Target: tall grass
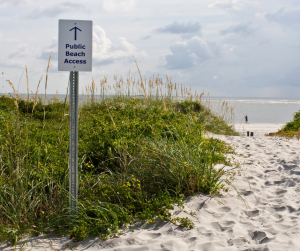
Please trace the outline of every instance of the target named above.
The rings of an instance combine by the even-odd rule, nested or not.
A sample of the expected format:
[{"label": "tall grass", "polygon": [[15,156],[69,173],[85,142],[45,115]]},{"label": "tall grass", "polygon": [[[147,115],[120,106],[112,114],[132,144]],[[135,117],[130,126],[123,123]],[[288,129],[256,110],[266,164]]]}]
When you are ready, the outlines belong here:
[{"label": "tall grass", "polygon": [[[189,195],[199,191],[204,193],[214,195],[223,188],[226,184],[222,178],[226,172],[222,168],[217,170],[213,168],[213,163],[220,161],[221,157],[216,151],[221,145],[219,140],[202,141],[198,144],[194,137],[189,131],[194,129],[187,125],[184,132],[180,132],[172,126],[169,127],[162,139],[158,140],[148,140],[145,147],[141,151],[136,159],[132,159],[132,164],[129,166],[135,174],[135,176],[143,180],[143,182],[149,186],[153,193],[157,192],[157,187],[160,187],[161,189],[174,190],[174,194],[182,194]],[[199,137],[202,137],[202,132],[203,128],[199,127]],[[224,145],[223,151],[228,151]]]},{"label": "tall grass", "polygon": [[50,67],[50,66],[52,55],[53,52],[51,51],[48,62],[47,70],[45,84],[45,102],[47,99],[47,88],[48,78],[48,74]]},{"label": "tall grass", "polygon": [[86,102],[80,107],[79,126],[79,215],[70,222],[68,205],[69,187],[68,166],[69,116],[64,116],[69,107],[67,96],[63,102],[54,97],[46,102],[38,94],[41,79],[34,95],[23,98],[15,90],[12,81],[9,82],[15,93],[14,97],[0,96],[0,239],[16,243],[24,233],[35,234],[54,230],[57,234],[69,234],[73,240],[81,240],[90,235],[95,235],[105,239],[118,233],[120,227],[131,224],[137,220],[150,221],[159,216],[162,220],[172,220],[169,211],[174,203],[181,205],[183,197],[198,192],[214,195],[226,188],[226,171],[214,169],[215,162],[230,165],[223,154],[232,150],[222,142],[206,138],[202,135],[205,129],[218,133],[236,134],[222,117],[212,114],[208,106],[202,102],[202,96],[181,85],[173,84],[169,76],[165,84],[159,76],[153,77],[148,81],[141,77],[137,81],[129,76],[126,81],[115,77],[115,83],[110,87],[105,76],[100,82],[100,94],[97,99],[97,86],[93,79],[91,86],[87,86],[84,95]]}]

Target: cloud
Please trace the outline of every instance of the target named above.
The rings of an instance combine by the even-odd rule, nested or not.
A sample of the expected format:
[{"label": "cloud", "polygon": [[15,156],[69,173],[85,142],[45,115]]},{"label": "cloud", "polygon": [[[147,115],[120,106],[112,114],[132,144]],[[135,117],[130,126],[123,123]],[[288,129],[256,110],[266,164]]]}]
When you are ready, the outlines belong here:
[{"label": "cloud", "polygon": [[219,48],[215,44],[207,42],[198,36],[191,37],[193,38],[183,40],[182,42],[178,42],[171,46],[171,54],[165,56],[166,63],[166,67],[170,69],[185,69],[194,67],[196,65],[213,58],[219,54]]},{"label": "cloud", "polygon": [[118,43],[116,47],[113,47],[110,39],[106,37],[105,31],[100,26],[96,25],[93,29],[93,56],[95,65],[101,65],[114,63],[117,60],[128,60],[134,56],[137,58],[146,57],[147,53],[144,51],[138,51],[136,47],[132,44],[127,41],[123,36],[118,39]]},{"label": "cloud", "polygon": [[166,25],[155,29],[155,32],[160,33],[165,33],[178,34],[193,33],[200,32],[201,34],[201,25],[198,23],[193,23],[189,22],[186,24],[183,23],[181,24],[176,21],[171,24]]},{"label": "cloud", "polygon": [[143,40],[146,40],[151,38],[153,36],[150,35],[142,37]]},{"label": "cloud", "polygon": [[275,22],[280,24],[292,27],[295,27],[299,28],[300,22],[300,9],[289,11],[285,11],[285,8],[280,8],[276,13],[272,14],[269,14],[271,13],[265,15],[266,19],[269,21]]},{"label": "cloud", "polygon": [[53,38],[50,45],[45,45],[42,49],[40,56],[37,58],[45,60],[49,60],[50,53],[53,52],[52,54],[51,61],[55,61],[58,60],[58,39],[57,37],[53,37]]},{"label": "cloud", "polygon": [[26,63],[26,61],[30,58],[34,57],[39,49],[38,47],[34,47],[29,44],[25,44],[27,43],[19,45],[15,48],[14,52],[10,53],[5,59],[1,60],[0,61],[0,66],[10,68],[23,68]]},{"label": "cloud", "polygon": [[241,8],[238,5],[239,1],[235,1],[229,0],[231,1],[217,1],[216,3],[208,5],[210,6],[208,7],[215,7],[227,10],[238,10]]},{"label": "cloud", "polygon": [[[51,43],[41,46],[32,46],[31,44],[27,43],[22,44],[15,46],[15,50],[8,54],[5,60],[0,60],[0,66],[11,68],[23,68],[25,64],[30,64],[32,61],[32,59],[40,59],[48,61],[51,51],[53,51],[52,57],[51,60],[51,65],[53,65],[53,63],[57,64],[58,54],[57,52],[58,48],[58,41],[57,37],[54,37],[51,42]],[[38,67],[41,65],[37,66]]]},{"label": "cloud", "polygon": [[237,46],[236,45],[228,44],[224,44],[223,47],[222,53],[232,53],[233,51]]},{"label": "cloud", "polygon": [[28,3],[32,1],[29,0],[0,0],[0,5],[8,4],[9,3],[14,3],[12,4],[17,5],[23,3]]},{"label": "cloud", "polygon": [[40,53],[42,54],[37,58],[47,60],[48,62],[49,58],[49,57],[51,53],[51,51],[53,52],[52,54],[51,61],[56,60],[58,60],[58,52],[56,51],[51,50],[47,49],[49,50],[46,50]]},{"label": "cloud", "polygon": [[128,0],[124,1],[118,0],[105,0],[102,6],[103,9],[110,12],[119,11],[131,11],[135,6],[135,0]]},{"label": "cloud", "polygon": [[221,30],[220,33],[221,35],[225,35],[236,34],[245,37],[253,36],[255,34],[256,30],[256,29],[251,27],[250,23],[246,24],[241,24],[234,26],[232,26],[227,29]]},{"label": "cloud", "polygon": [[63,2],[63,3],[50,7],[39,7],[34,10],[25,16],[26,19],[38,19],[46,17],[53,18],[51,17],[55,17],[63,13],[79,11],[84,12],[88,12],[84,5],[76,3],[68,2]]},{"label": "cloud", "polygon": [[299,69],[300,68],[295,67],[291,67],[291,69],[287,72],[286,72],[284,77],[281,79],[281,83],[286,83],[291,86],[299,87],[300,80]]}]

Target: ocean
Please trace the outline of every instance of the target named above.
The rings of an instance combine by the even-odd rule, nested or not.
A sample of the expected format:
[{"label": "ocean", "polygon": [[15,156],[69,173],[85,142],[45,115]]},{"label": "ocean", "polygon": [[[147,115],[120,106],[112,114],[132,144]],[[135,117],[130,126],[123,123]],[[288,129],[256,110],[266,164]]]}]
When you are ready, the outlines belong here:
[{"label": "ocean", "polygon": [[247,114],[249,123],[261,123],[284,124],[293,120],[293,113],[294,113],[300,110],[300,100],[292,99],[284,99],[262,98],[241,98],[237,97],[233,98],[223,97],[210,97],[205,99],[205,100],[209,99],[211,108],[214,111],[220,111],[223,101],[227,102],[229,107],[234,107],[235,112],[234,123],[239,124],[245,122],[244,118]]},{"label": "ocean", "polygon": [[[296,99],[285,99],[263,98],[244,98],[236,97],[232,98],[224,97],[203,97],[203,103],[206,103],[212,110],[216,112],[220,112],[223,103],[225,100],[228,104],[228,107],[234,107],[235,115],[230,122],[232,123],[239,124],[245,122],[244,118],[247,114],[249,123],[261,123],[280,124],[284,124],[291,121],[294,113],[300,110],[300,100]],[[89,98],[86,94],[83,98],[80,94],[80,103],[85,102]],[[58,100],[64,100],[66,94],[62,94],[58,95]],[[53,94],[48,94],[48,98],[51,99],[53,96]],[[95,95],[96,100],[100,98],[100,95]],[[26,94],[20,94],[25,98],[26,98]]]}]

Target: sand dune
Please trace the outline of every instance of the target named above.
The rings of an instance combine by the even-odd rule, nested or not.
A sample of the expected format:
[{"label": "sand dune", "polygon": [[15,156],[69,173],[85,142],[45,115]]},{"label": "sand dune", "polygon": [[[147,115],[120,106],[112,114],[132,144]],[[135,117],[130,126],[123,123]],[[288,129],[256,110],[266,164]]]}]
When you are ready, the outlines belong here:
[{"label": "sand dune", "polygon": [[[173,216],[187,217],[193,220],[195,228],[191,230],[183,229],[171,223],[164,223],[159,220],[155,223],[144,226],[138,224],[127,230],[120,237],[104,241],[97,238],[90,238],[80,243],[72,243],[67,237],[61,238],[56,237],[50,238],[40,237],[30,239],[26,245],[26,250],[46,250],[61,249],[68,244],[79,246],[75,250],[138,251],[152,250],[157,251],[185,251],[189,250],[218,251],[232,251],[236,250],[245,251],[266,251],[271,250],[276,251],[290,250],[295,251],[300,250],[300,187],[299,148],[300,142],[294,139],[289,141],[272,137],[262,136],[266,130],[265,127],[256,127],[259,137],[229,136],[222,136],[210,135],[236,146],[237,155],[232,156],[241,163],[241,170],[237,174],[234,184],[239,190],[244,200],[241,199],[233,189],[221,198],[210,198],[206,195],[198,194],[193,197],[186,198],[184,211],[177,208],[173,211]],[[10,250],[13,248],[6,246],[2,246],[2,250]]]}]

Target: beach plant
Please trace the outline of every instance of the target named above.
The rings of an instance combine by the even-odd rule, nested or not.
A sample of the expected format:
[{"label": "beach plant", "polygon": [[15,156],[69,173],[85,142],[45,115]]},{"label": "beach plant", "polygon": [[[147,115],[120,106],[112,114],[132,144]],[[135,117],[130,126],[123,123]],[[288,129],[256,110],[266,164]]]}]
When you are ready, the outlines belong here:
[{"label": "beach plant", "polygon": [[293,120],[285,124],[278,132],[272,133],[267,134],[266,136],[275,136],[288,138],[292,138],[296,136],[299,141],[300,137],[300,111],[293,113]]},{"label": "beach plant", "polygon": [[177,224],[182,227],[190,229],[193,229],[195,225],[192,220],[188,219],[188,217],[184,218],[185,217],[175,217],[175,218],[171,220],[174,224]]},{"label": "beach plant", "polygon": [[226,185],[221,181],[221,177],[226,173],[223,169],[215,170],[213,163],[224,163],[230,166],[225,157],[221,152],[231,152],[232,150],[217,139],[205,139],[199,140],[203,136],[201,135],[202,129],[200,125],[193,127],[193,122],[185,125],[184,131],[179,132],[175,127],[168,127],[169,130],[165,132],[165,137],[158,140],[156,139],[147,140],[145,145],[139,156],[132,160],[131,171],[138,177],[143,177],[144,184],[151,189],[152,193],[156,193],[158,189],[164,189],[173,190],[175,194],[182,194],[189,195],[198,192],[214,195]]},{"label": "beach plant", "polygon": [[[180,91],[182,95],[191,95],[190,90],[172,84],[169,77],[167,84],[163,86],[161,78],[154,78],[147,82],[141,78],[137,81],[130,79],[126,82],[116,82],[114,96],[109,96],[113,91],[107,87],[107,78],[100,82],[100,97],[97,101],[95,84],[86,89],[86,94],[80,107],[79,116],[79,187],[78,216],[69,220],[69,172],[68,168],[69,148],[69,116],[65,115],[69,107],[67,96],[62,102],[55,96],[46,100],[37,94],[23,96],[17,93],[0,97],[0,240],[16,244],[24,234],[36,235],[54,232],[59,235],[67,234],[75,241],[83,240],[88,236],[98,236],[104,240],[119,233],[121,228],[127,227],[137,221],[152,222],[157,218],[167,222],[172,220],[170,211],[174,205],[183,206],[183,197],[200,192],[213,196],[226,187],[225,177],[228,173],[221,169],[215,169],[214,164],[219,163],[230,165],[224,154],[234,151],[221,140],[205,138],[204,132],[208,130],[214,133],[226,132],[226,134],[236,135],[235,131],[221,118],[213,114],[207,106],[201,102],[201,95],[196,98],[175,99]],[[181,221],[182,226],[191,226],[189,222]]]}]

